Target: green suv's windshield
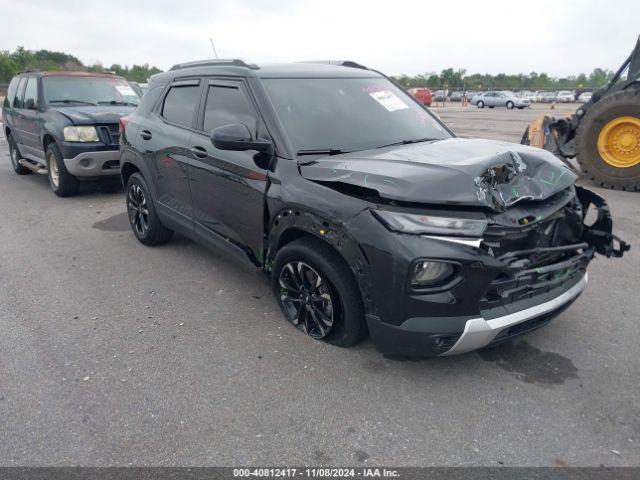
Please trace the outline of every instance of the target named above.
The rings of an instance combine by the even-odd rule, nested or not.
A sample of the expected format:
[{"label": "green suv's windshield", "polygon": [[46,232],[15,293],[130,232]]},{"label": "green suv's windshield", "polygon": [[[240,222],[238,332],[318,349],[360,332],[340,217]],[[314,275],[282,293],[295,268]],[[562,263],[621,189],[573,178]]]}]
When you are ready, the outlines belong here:
[{"label": "green suv's windshield", "polygon": [[126,105],[135,106],[139,103],[140,97],[126,80],[118,77],[84,76],[56,76],[43,77],[43,90],[46,103],[50,105]]},{"label": "green suv's windshield", "polygon": [[446,129],[403,91],[385,78],[301,78],[297,79],[274,78],[263,80],[274,107],[294,147],[300,154],[318,152],[339,153],[377,148],[390,145],[451,138]]}]

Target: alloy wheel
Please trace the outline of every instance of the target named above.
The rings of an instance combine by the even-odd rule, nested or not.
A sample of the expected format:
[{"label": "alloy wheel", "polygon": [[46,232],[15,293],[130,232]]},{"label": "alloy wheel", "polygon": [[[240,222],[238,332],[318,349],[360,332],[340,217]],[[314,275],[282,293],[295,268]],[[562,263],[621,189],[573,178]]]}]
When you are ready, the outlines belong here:
[{"label": "alloy wheel", "polygon": [[146,198],[140,186],[135,184],[131,186],[128,195],[127,208],[131,225],[139,236],[144,237],[148,231],[149,225],[149,215]]},{"label": "alloy wheel", "polygon": [[329,284],[318,272],[306,263],[298,261],[293,261],[286,264],[279,274],[280,300],[286,318],[295,326],[312,337],[318,339],[326,337],[332,330],[334,326],[334,302]]}]

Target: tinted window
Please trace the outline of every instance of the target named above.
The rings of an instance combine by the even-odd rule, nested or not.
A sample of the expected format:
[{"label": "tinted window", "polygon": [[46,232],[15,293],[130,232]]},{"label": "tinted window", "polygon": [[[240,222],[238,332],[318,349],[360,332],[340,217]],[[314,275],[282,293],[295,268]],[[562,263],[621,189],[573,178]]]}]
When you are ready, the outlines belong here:
[{"label": "tinted window", "polygon": [[31,108],[36,109],[38,104],[37,79],[34,77],[29,77],[28,80],[25,91],[24,100],[23,102],[24,108]]},{"label": "tinted window", "polygon": [[256,120],[247,100],[240,90],[234,87],[211,86],[208,91],[204,121],[204,131],[209,132],[218,127],[234,123],[242,123],[246,125],[255,136],[256,132]]},{"label": "tinted window", "polygon": [[263,79],[272,102],[289,138],[297,150],[306,150],[335,148],[347,151],[370,149],[406,140],[431,139],[443,139],[451,137],[447,130],[405,92],[385,78],[379,77],[363,78],[343,78]]},{"label": "tinted window", "polygon": [[23,108],[22,105],[23,105],[22,100],[24,92],[24,88],[26,84],[26,77],[22,77],[20,80],[13,102],[13,107],[16,108]]},{"label": "tinted window", "polygon": [[164,100],[162,116],[169,121],[176,124],[191,127],[195,111],[199,102],[199,96],[200,86],[189,86],[175,86],[170,89]]}]

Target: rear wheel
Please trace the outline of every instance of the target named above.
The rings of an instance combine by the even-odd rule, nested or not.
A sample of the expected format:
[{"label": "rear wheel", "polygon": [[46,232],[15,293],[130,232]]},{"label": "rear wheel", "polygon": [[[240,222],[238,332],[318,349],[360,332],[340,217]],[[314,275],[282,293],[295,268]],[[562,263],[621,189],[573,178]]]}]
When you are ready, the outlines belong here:
[{"label": "rear wheel", "polygon": [[158,245],[169,242],[173,236],[174,232],[163,225],[158,216],[147,185],[143,177],[139,173],[135,173],[128,180],[125,190],[127,210],[130,225],[135,236],[141,243],[151,246]]},{"label": "rear wheel", "polygon": [[346,347],[353,345],[362,340],[367,333],[362,302],[359,290],[351,271],[342,258],[327,244],[312,237],[305,237],[284,246],[276,255],[272,272],[272,286],[274,294],[286,319],[301,331],[314,338],[337,346]]},{"label": "rear wheel", "polygon": [[48,146],[45,154],[49,181],[51,187],[55,194],[60,197],[68,197],[76,195],[78,192],[79,183],[77,178],[68,172],[64,163],[64,160],[60,151],[55,143],[52,143]]},{"label": "rear wheel", "polygon": [[477,102],[477,107],[480,108],[484,108],[484,102],[480,100],[480,101]]},{"label": "rear wheel", "polygon": [[617,92],[601,99],[589,110],[578,126],[575,137],[578,160],[582,170],[590,179],[607,188],[626,190],[640,190],[640,90]]},{"label": "rear wheel", "polygon": [[514,103],[512,101],[508,101],[506,104],[507,109],[513,109],[514,107]]},{"label": "rear wheel", "polygon": [[12,135],[10,133],[7,138],[9,149],[10,157],[13,169],[19,175],[25,175],[31,172],[30,170],[19,163],[22,158],[18,148]]}]

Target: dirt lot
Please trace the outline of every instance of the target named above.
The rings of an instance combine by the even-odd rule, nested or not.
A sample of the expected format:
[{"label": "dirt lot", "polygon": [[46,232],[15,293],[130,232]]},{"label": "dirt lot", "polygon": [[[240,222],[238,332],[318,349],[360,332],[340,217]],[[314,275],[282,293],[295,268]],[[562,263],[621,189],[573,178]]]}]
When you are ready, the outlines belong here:
[{"label": "dirt lot", "polygon": [[[350,465],[640,465],[640,359],[638,355],[640,262],[638,244],[623,261],[595,260],[590,269],[590,283],[582,297],[555,322],[511,345],[487,352],[415,362],[384,359],[368,341],[352,349],[339,349],[311,340],[287,325],[273,301],[266,279],[181,237],[161,248],[145,248],[129,233],[121,190],[117,184],[89,184],[78,198],[55,198],[42,175],[16,176],[11,170],[6,145],[1,145],[0,160],[0,465],[238,465]],[[523,111],[450,106],[433,109],[460,134],[518,141],[527,122],[546,106]],[[618,234],[636,244],[640,236],[640,198],[637,194],[598,190],[610,203]]]}]

